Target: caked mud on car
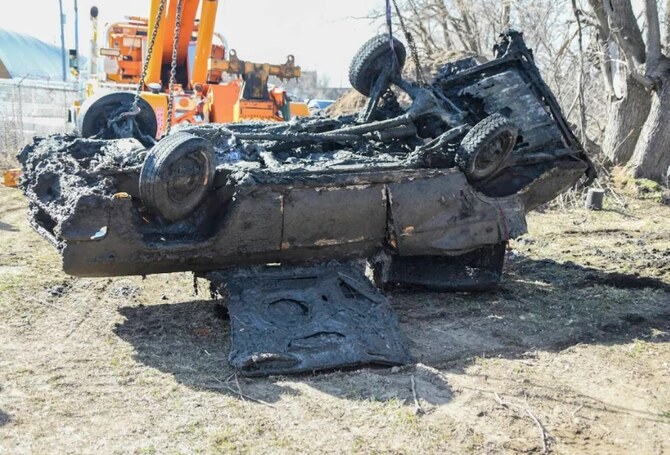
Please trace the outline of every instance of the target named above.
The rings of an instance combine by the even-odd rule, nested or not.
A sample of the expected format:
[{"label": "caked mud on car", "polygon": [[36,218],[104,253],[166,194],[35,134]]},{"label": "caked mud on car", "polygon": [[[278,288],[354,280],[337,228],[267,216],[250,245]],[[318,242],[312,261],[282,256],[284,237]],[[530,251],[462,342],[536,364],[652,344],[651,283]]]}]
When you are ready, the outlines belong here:
[{"label": "caked mud on car", "polygon": [[[592,180],[593,168],[542,79],[519,32],[504,33],[490,62],[469,58],[445,65],[429,86],[409,83],[399,75],[406,56],[402,44],[385,36],[373,38],[353,57],[349,78],[355,89],[370,98],[366,107],[356,116],[298,119],[284,123],[214,124],[177,128],[154,144],[137,126],[113,129],[130,137],[111,139],[104,120],[96,139],[63,134],[37,139],[19,155],[24,168],[23,188],[29,200],[31,224],[60,251],[66,273],[81,276],[110,276],[192,271],[210,279],[214,288],[227,296],[234,338],[230,362],[247,374],[284,373],[367,363],[398,364],[409,359],[391,309],[379,290],[392,285],[416,285],[443,290],[483,290],[492,288],[500,278],[507,241],[526,232],[525,213],[579,182]],[[403,109],[395,95],[405,91],[412,103]]]}]

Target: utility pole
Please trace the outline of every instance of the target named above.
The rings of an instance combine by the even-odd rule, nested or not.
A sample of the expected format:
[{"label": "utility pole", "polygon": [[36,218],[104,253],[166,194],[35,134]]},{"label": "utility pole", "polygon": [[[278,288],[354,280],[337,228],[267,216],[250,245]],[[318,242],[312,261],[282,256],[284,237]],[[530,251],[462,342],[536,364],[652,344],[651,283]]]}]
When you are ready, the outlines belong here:
[{"label": "utility pole", "polygon": [[79,69],[79,38],[78,15],[78,0],[74,0],[74,14],[75,36],[75,49],[77,57],[77,66]]},{"label": "utility pole", "polygon": [[90,20],[91,18],[93,32],[90,44],[91,44],[90,59],[90,79],[97,79],[98,55],[98,16],[99,12],[98,7],[94,6],[90,10]]},{"label": "utility pole", "polygon": [[59,0],[60,12],[60,31],[61,43],[62,65],[62,78],[63,82],[67,82],[67,74],[66,69],[67,65],[66,60],[65,37],[64,32],[65,34],[64,27],[65,17],[63,11],[63,4],[62,0]]},{"label": "utility pole", "polygon": [[78,95],[81,100],[83,93],[83,88],[81,74],[81,60],[79,52],[79,39],[78,4],[78,0],[74,0],[74,15],[75,37],[75,50],[77,61],[77,81]]}]

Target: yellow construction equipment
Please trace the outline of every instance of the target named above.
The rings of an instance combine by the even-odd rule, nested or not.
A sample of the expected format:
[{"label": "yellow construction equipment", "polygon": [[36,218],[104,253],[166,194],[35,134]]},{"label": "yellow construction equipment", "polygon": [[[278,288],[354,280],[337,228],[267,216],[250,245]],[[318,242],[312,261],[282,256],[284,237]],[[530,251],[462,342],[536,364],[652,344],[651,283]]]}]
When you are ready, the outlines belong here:
[{"label": "yellow construction equipment", "polygon": [[8,169],[3,172],[3,186],[8,187],[14,187],[14,188],[18,186],[18,180],[22,173],[21,169]]},{"label": "yellow construction equipment", "polygon": [[[158,138],[171,125],[181,123],[225,123],[254,119],[283,121],[295,116],[309,115],[307,104],[290,102],[285,90],[277,87],[270,88],[267,81],[271,75],[283,81],[301,77],[301,69],[290,54],[284,64],[261,64],[240,60],[235,51],[227,49],[225,41],[214,31],[218,0],[151,0],[149,19],[129,16],[125,21],[111,24],[107,30],[106,43],[98,52],[102,58],[106,82],[94,77],[86,86],[87,99],[71,111],[83,137],[104,137],[110,135],[112,124],[130,113],[143,133]],[[98,9],[94,7],[91,14],[96,37]],[[139,87],[139,99],[134,98],[133,90]],[[97,66],[97,58],[92,58],[92,66]],[[214,43],[215,36],[220,42]]]}]

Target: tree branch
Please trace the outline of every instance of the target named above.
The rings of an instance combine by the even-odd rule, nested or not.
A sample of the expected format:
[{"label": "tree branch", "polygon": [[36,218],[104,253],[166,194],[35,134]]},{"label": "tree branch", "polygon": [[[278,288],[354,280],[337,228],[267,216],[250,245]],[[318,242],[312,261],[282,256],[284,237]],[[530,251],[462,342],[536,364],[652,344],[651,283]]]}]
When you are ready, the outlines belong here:
[{"label": "tree branch", "polygon": [[445,4],[443,0],[435,0],[430,6],[436,13],[438,17],[438,22],[439,22],[443,32],[443,38],[445,45],[446,49],[453,49],[453,42],[449,34],[449,14],[446,8]]},{"label": "tree branch", "polygon": [[597,22],[596,26],[598,31],[597,36],[600,49],[599,56],[600,66],[608,96],[611,100],[615,95],[612,62],[609,47],[611,36],[607,14],[604,8],[603,0],[588,0],[591,7],[594,12]]},{"label": "tree branch", "polygon": [[582,145],[585,145],[587,141],[586,128],[585,101],[584,103],[584,68],[583,45],[583,39],[581,19],[581,12],[577,6],[576,0],[571,0],[573,12],[577,23],[578,33],[579,64],[578,85],[577,89],[578,91],[579,116],[580,124],[580,133]]},{"label": "tree branch", "polygon": [[646,54],[644,41],[636,18],[634,14],[630,0],[604,0],[602,3],[608,19],[609,29],[616,39],[618,45],[626,56],[626,60],[632,62],[634,66],[631,71],[645,63],[646,59]]},{"label": "tree branch", "polygon": [[511,0],[503,0],[502,23],[504,31],[505,30],[509,29],[511,26]]},{"label": "tree branch", "polygon": [[412,0],[408,0],[408,3],[414,15],[415,19],[415,26],[418,30],[420,39],[423,44],[426,54],[432,54],[437,46],[433,40],[432,35],[424,26],[424,20],[421,16],[415,2]]},{"label": "tree branch", "polygon": [[646,71],[647,75],[652,74],[656,69],[659,63],[662,58],[660,26],[658,11],[656,0],[645,0],[645,13],[647,25],[647,49],[646,58],[647,66]]},{"label": "tree branch", "polygon": [[461,16],[461,19],[466,36],[465,38],[467,42],[469,50],[478,54],[482,54],[481,53],[478,37],[479,38],[476,28],[476,21],[471,20],[470,13],[464,0],[455,0],[456,6]]},{"label": "tree branch", "polygon": [[664,34],[665,54],[666,57],[670,58],[670,0],[666,0],[665,11],[665,30]]}]

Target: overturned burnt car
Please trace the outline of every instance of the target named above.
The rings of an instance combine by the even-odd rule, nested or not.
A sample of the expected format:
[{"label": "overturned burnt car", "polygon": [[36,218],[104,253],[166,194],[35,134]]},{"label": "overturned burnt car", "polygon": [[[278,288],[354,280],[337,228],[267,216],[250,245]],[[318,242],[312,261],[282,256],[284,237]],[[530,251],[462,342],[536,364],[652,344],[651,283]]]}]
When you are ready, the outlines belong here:
[{"label": "overturned burnt car", "polygon": [[[180,128],[155,143],[136,127],[124,128],[132,137],[112,139],[103,128],[95,139],[62,134],[37,139],[19,155],[25,171],[22,185],[30,203],[30,219],[34,228],[61,252],[65,272],[80,276],[115,276],[190,271],[211,280],[214,289],[228,296],[233,342],[230,362],[247,374],[284,373],[367,363],[403,364],[409,358],[390,307],[378,289],[397,284],[418,285],[443,290],[480,290],[492,288],[500,279],[507,241],[526,232],[525,213],[579,182],[592,180],[594,168],[570,129],[552,93],[543,82],[520,33],[502,34],[494,59],[485,63],[469,58],[445,65],[430,86],[409,83],[399,75],[406,56],[401,43],[386,36],[374,37],[353,57],[349,81],[370,100],[364,110],[357,116],[297,119],[285,123],[213,124]],[[395,96],[403,90],[412,102],[404,109]]]}]

